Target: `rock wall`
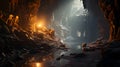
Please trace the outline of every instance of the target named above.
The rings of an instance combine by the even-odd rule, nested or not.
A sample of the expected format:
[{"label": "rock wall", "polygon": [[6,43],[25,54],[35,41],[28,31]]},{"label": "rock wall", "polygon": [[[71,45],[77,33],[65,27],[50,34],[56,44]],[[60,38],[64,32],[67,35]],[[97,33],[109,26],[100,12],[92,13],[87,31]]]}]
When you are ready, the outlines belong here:
[{"label": "rock wall", "polygon": [[51,19],[52,14],[53,10],[57,8],[58,4],[59,6],[61,2],[68,1],[66,0],[0,0],[0,12],[1,10],[4,14],[5,18],[8,18],[9,14],[18,15],[20,18],[20,26],[24,28],[25,29],[29,27],[30,25],[29,26],[30,22],[30,17],[33,16],[43,16],[44,15],[46,19],[46,20],[50,21]]},{"label": "rock wall", "polygon": [[105,17],[108,21],[110,26],[110,32],[109,41],[116,40],[120,40],[120,3],[119,5],[120,1],[118,0],[99,0],[99,4],[103,12]]},{"label": "rock wall", "polygon": [[[94,38],[94,42],[97,38],[102,37],[107,40],[109,37],[109,25],[107,21],[104,17],[103,13],[100,8],[98,2],[98,0],[83,0],[84,8],[88,10],[88,17],[85,19],[87,19],[87,23],[88,23],[87,27],[89,27],[88,30],[89,34],[87,35],[91,36],[89,38],[90,41],[94,36],[93,35],[97,36],[98,37]],[[90,31],[93,30],[95,31]]]}]

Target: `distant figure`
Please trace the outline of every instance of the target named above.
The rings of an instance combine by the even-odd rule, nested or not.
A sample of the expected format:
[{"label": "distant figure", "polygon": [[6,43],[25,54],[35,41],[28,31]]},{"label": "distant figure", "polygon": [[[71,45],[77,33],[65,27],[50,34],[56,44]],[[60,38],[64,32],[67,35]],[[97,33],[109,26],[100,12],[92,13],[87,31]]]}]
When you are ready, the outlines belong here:
[{"label": "distant figure", "polygon": [[18,24],[19,22],[19,16],[16,16],[14,19],[12,26],[13,26],[12,31],[15,32],[13,31],[18,30],[19,26]]},{"label": "distant figure", "polygon": [[12,31],[12,27],[14,19],[12,18],[15,17],[11,14],[10,14],[8,19],[7,19],[6,23],[11,31]]},{"label": "distant figure", "polygon": [[85,49],[87,45],[86,43],[82,43],[82,53],[85,53]]}]

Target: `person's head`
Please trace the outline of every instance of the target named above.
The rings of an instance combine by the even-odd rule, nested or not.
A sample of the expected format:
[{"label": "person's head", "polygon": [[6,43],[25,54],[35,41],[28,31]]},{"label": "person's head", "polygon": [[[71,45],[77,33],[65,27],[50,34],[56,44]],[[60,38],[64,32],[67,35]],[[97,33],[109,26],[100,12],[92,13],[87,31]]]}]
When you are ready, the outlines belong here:
[{"label": "person's head", "polygon": [[13,19],[14,16],[11,14],[9,15],[9,19]]},{"label": "person's head", "polygon": [[19,19],[19,16],[16,16],[16,19]]}]

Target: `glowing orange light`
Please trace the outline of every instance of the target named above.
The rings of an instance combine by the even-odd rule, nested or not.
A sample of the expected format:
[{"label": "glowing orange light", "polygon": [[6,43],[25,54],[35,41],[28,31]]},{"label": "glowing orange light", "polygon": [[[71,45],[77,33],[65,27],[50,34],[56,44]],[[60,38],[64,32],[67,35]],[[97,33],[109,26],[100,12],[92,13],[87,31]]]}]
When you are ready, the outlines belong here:
[{"label": "glowing orange light", "polygon": [[39,28],[43,26],[43,25],[39,23],[40,24],[37,24],[38,29]]},{"label": "glowing orange light", "polygon": [[32,62],[31,64],[30,62],[30,67],[44,67],[42,63],[38,62]]},{"label": "glowing orange light", "polygon": [[40,21],[36,23],[37,28],[40,28],[45,26],[45,25],[44,21]]},{"label": "glowing orange light", "polygon": [[42,64],[38,62],[36,64],[35,62],[35,67],[42,67]]}]

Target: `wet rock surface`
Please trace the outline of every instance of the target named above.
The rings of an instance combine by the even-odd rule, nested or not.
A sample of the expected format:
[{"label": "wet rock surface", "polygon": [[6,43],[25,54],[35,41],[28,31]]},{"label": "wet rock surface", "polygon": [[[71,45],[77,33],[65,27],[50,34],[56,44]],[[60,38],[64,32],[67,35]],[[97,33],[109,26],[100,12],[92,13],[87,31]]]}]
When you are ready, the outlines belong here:
[{"label": "wet rock surface", "polygon": [[101,57],[100,56],[100,50],[96,50],[94,51],[90,52],[92,51],[89,52],[89,51],[84,54],[80,53],[73,53],[69,55],[63,55],[60,57],[56,59],[59,61],[63,60],[61,59],[69,60],[68,63],[67,63],[64,65],[60,67],[96,67],[96,66],[99,61]]},{"label": "wet rock surface", "polygon": [[107,47],[102,51],[102,57],[103,57],[101,61],[99,62],[98,67],[119,67],[120,65],[120,42],[118,41],[114,41],[110,43],[109,43]]},{"label": "wet rock surface", "polygon": [[[22,64],[24,64],[30,57],[39,53],[41,57],[47,56],[48,55],[55,52],[53,51],[61,45],[65,45],[59,42],[61,41],[55,41],[54,39],[46,38],[37,37],[33,39],[31,39],[27,36],[25,35],[29,35],[28,33],[23,30],[17,30],[13,32],[10,32],[11,30],[6,24],[3,20],[0,19],[0,24],[1,22],[0,29],[1,29],[0,32],[1,30],[0,35],[0,49],[1,47],[0,52],[0,67],[18,67],[18,65],[17,66],[15,65],[20,63],[19,62]],[[35,35],[38,36],[39,36],[39,34]],[[19,67],[22,67],[21,64]]]}]

